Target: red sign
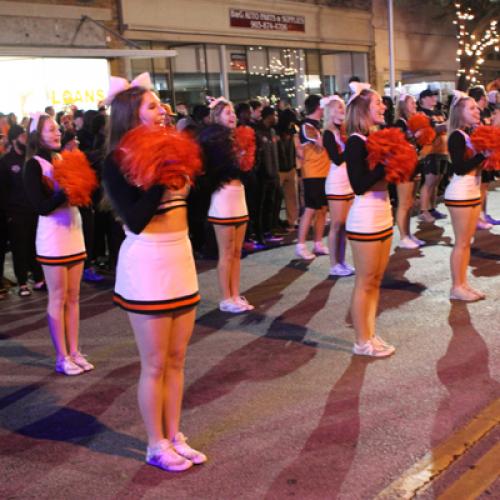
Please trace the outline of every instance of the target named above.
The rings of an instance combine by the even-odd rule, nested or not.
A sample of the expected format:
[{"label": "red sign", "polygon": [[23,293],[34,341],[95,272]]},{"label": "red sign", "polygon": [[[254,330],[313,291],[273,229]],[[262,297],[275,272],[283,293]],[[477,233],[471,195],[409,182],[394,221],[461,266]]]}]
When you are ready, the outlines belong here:
[{"label": "red sign", "polygon": [[287,15],[237,9],[230,9],[230,26],[235,27],[247,28],[259,30],[284,31],[292,31],[305,32],[305,17],[301,16]]}]

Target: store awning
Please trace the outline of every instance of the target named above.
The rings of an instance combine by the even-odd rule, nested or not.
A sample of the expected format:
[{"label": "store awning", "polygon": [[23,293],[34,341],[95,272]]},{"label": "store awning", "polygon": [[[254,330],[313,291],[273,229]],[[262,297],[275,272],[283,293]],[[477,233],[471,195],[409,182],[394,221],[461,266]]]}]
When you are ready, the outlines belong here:
[{"label": "store awning", "polygon": [[129,48],[122,49],[82,47],[47,47],[25,46],[0,46],[0,57],[46,57],[55,58],[59,57],[66,58],[129,58],[133,59],[152,58],[164,58],[175,57],[178,53],[174,50],[133,49]]}]

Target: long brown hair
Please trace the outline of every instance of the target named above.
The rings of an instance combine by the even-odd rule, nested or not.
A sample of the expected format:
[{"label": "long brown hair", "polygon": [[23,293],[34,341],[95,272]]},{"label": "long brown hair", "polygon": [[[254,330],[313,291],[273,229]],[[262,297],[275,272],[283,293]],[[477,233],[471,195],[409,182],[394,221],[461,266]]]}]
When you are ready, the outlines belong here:
[{"label": "long brown hair", "polygon": [[[29,133],[26,148],[26,161],[39,154],[42,149],[47,149],[42,140],[41,135],[44,125],[48,120],[53,119],[47,114],[41,114],[38,120],[37,126],[35,130]],[[30,130],[33,122],[33,118],[29,120],[27,131]]]},{"label": "long brown hair", "polygon": [[448,129],[448,136],[455,130],[464,128],[463,119],[463,112],[464,108],[468,101],[473,100],[473,97],[460,98],[457,103],[452,105],[450,108],[449,122]]},{"label": "long brown hair", "polygon": [[107,145],[107,151],[109,152],[115,149],[124,134],[139,124],[139,109],[141,105],[143,97],[148,91],[145,87],[132,87],[116,95],[111,104],[111,109],[110,118],[108,122]]},{"label": "long brown hair", "polygon": [[363,135],[368,135],[370,126],[369,123],[369,111],[371,99],[375,92],[373,89],[365,89],[347,106],[346,119],[346,130],[348,135],[355,133],[359,133]]}]

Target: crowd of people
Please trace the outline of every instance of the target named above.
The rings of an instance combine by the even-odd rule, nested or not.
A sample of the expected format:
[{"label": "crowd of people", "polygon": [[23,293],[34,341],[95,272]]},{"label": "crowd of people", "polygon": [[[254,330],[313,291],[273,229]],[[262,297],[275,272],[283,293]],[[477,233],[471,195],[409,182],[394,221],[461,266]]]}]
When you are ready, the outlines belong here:
[{"label": "crowd of people", "polygon": [[[467,277],[471,241],[477,228],[486,230],[499,222],[486,212],[488,183],[495,179],[495,170],[483,168],[496,151],[474,148],[470,134],[482,123],[492,128],[500,126],[500,114],[496,91],[487,95],[482,87],[471,88],[468,94],[455,92],[446,107],[437,103],[437,94],[428,88],[417,97],[402,93],[395,103],[353,78],[347,103],[339,96],[308,95],[302,115],[284,102],[275,107],[255,99],[234,105],[223,96],[193,107],[191,115],[178,116],[154,94],[148,74],[142,74],[132,82],[112,77],[105,107],[96,111],[70,110],[56,114],[50,107],[19,124],[12,114],[1,118],[3,155],[0,162],[0,278],[7,247],[12,251],[18,293],[23,298],[35,291],[48,291],[47,322],[56,353],[56,372],[74,376],[95,369],[79,349],[79,295],[81,279],[99,281],[99,262],[115,275],[114,302],[127,313],[142,361],[138,392],[139,406],[148,437],[146,461],[165,470],[180,471],[208,460],[204,454],[190,447],[180,428],[184,362],[200,296],[194,258],[216,250],[221,312],[242,313],[255,309],[240,292],[241,255],[245,251],[255,251],[280,244],[286,234],[297,231],[296,257],[308,261],[322,255],[329,256],[331,277],[355,276],[350,310],[356,337],[352,353],[377,358],[391,356],[396,349],[377,334],[375,324],[381,282],[390,255],[394,221],[400,233],[398,245],[404,249],[415,249],[426,244],[412,234],[410,222],[417,195],[420,207],[418,217],[425,225],[448,216],[436,209],[442,193],[451,218],[455,240],[450,260],[451,274],[450,300],[472,301],[484,299],[486,295],[472,286]],[[415,159],[410,174],[389,186],[389,163],[384,161],[371,165],[372,148],[380,129],[397,128]],[[67,152],[84,151],[89,181],[89,203],[78,203],[60,173]],[[410,124],[418,112],[427,119],[433,139],[424,144],[421,140],[424,129],[415,131]],[[352,247],[353,267],[345,261],[347,239]],[[312,228],[312,250],[306,245]],[[0,294],[4,299],[8,292],[2,284]]]}]

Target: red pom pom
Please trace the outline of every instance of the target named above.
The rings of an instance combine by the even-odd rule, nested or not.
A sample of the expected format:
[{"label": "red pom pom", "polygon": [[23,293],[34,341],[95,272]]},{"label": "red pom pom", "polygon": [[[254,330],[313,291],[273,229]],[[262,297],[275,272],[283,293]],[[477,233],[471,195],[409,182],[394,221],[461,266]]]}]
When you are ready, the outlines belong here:
[{"label": "red pom pom", "polygon": [[116,158],[125,177],[134,185],[146,190],[156,184],[161,184],[170,189],[179,189],[186,184],[186,181],[192,182],[195,176],[201,173],[202,165],[199,145],[187,134],[170,128],[154,127],[140,125],[125,134],[118,146],[116,153]]},{"label": "red pom pom", "polygon": [[385,178],[388,182],[395,183],[405,182],[411,179],[418,160],[414,147],[409,144],[405,138],[404,134],[400,129],[392,128],[388,128],[370,134],[367,140],[368,160],[369,168],[373,169],[377,164],[382,163],[385,167]]},{"label": "red pom pom", "polygon": [[249,171],[253,168],[255,161],[256,142],[254,130],[248,126],[238,126],[235,130],[234,135],[236,151],[241,171]]},{"label": "red pom pom", "polygon": [[95,172],[90,165],[84,153],[77,149],[72,151],[64,151],[53,160],[54,172],[54,178],[66,194],[71,205],[81,206],[91,205],[91,196],[98,184]]},{"label": "red pom pom", "polygon": [[432,128],[430,120],[424,113],[417,113],[410,117],[408,121],[408,126],[411,131],[415,136],[418,131],[419,133],[416,138],[417,143],[421,146],[429,145],[433,142],[436,137],[436,131]]},{"label": "red pom pom", "polygon": [[471,135],[471,141],[474,147],[477,152],[489,152],[489,156],[483,163],[483,168],[487,170],[496,170],[500,169],[500,128],[491,126],[478,126]]}]

